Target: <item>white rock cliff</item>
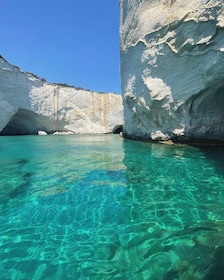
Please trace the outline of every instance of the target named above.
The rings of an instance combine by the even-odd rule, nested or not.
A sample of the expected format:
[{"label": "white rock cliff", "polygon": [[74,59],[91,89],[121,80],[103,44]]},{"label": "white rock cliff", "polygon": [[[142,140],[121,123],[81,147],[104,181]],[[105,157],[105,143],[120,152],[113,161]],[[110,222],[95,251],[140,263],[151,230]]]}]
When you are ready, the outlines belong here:
[{"label": "white rock cliff", "polygon": [[118,126],[123,125],[123,111],[122,98],[120,95],[112,93],[102,93],[94,92],[60,84],[51,84],[33,74],[22,71],[17,67],[10,64],[2,57],[0,57],[0,133],[9,135],[18,134],[36,134],[40,131],[44,131],[48,133],[60,132],[75,133],[110,133]]},{"label": "white rock cliff", "polygon": [[121,59],[121,83],[124,102],[124,135],[128,137],[146,140],[164,140],[171,139],[179,141],[200,140],[219,140],[224,141],[224,8],[224,1],[215,0],[120,0],[120,37]]}]

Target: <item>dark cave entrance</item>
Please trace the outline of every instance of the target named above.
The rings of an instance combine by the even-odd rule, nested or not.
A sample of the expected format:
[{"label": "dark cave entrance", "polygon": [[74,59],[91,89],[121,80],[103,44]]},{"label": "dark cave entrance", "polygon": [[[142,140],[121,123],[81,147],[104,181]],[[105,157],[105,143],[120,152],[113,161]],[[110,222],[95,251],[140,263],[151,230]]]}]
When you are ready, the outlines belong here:
[{"label": "dark cave entrance", "polygon": [[[38,131],[42,130],[48,133],[52,133],[56,131],[57,130],[52,130],[52,126],[56,128],[54,123],[53,121],[49,122],[48,118],[41,115],[39,115],[29,110],[21,109],[19,109],[18,112],[13,115],[8,123],[3,129],[0,133],[0,135],[34,135],[38,134]],[[49,128],[50,124],[51,122],[51,129]]]},{"label": "dark cave entrance", "polygon": [[113,128],[112,133],[113,134],[120,134],[123,130],[123,125],[117,125]]}]

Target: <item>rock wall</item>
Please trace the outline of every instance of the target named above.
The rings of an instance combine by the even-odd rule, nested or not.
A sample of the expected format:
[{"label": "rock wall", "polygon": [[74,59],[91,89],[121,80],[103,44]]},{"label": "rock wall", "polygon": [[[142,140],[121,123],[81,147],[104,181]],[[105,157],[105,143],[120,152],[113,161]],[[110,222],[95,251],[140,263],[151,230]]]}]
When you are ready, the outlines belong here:
[{"label": "rock wall", "polygon": [[37,134],[40,130],[49,133],[59,132],[76,133],[110,133],[118,126],[123,124],[123,111],[122,98],[120,95],[112,93],[99,93],[59,84],[51,84],[30,73],[25,72],[7,62],[4,58],[0,57],[0,132],[5,135],[18,134]]},{"label": "rock wall", "polygon": [[224,140],[224,14],[224,1],[214,0],[120,0],[120,37],[121,59],[121,83],[124,102],[124,133],[127,137],[148,140],[163,140],[172,139],[178,141],[201,140]]}]

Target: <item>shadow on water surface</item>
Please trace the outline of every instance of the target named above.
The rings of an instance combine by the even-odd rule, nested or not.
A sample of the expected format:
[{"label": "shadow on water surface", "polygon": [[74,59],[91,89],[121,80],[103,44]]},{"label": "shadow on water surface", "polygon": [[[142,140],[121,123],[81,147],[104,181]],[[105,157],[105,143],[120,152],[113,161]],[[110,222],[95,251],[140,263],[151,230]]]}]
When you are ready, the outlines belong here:
[{"label": "shadow on water surface", "polygon": [[224,176],[224,144],[216,145],[207,145],[203,144],[205,145],[194,145],[193,147],[197,148],[204,156],[206,159],[206,160],[210,161],[212,165],[215,169],[217,173],[220,173],[220,175]]},{"label": "shadow on water surface", "polygon": [[10,179],[1,186],[0,197],[0,209],[4,211],[4,209],[6,209],[9,207],[17,206],[18,205],[26,200],[31,186],[32,184],[32,176],[33,174],[27,171],[23,170],[23,168],[30,162],[26,159],[22,158],[15,161],[11,162],[10,167],[6,168],[5,172]]},{"label": "shadow on water surface", "polygon": [[[215,279],[220,280],[224,279],[224,268],[223,264],[224,256],[224,230],[223,225],[219,230],[221,231],[222,235],[222,239],[220,239],[215,243],[214,248],[213,257],[210,263],[209,264],[209,268],[208,272],[204,278],[202,279],[205,280],[211,280]],[[213,167],[215,171],[220,177],[224,178],[224,146],[223,144],[217,145],[209,145],[203,144],[205,145],[195,145],[203,154],[207,161],[210,162]],[[223,190],[219,195],[218,188],[217,190],[217,196],[219,196],[223,194]],[[224,221],[220,221],[220,225],[224,223]],[[219,206],[224,207],[219,204],[217,205],[217,209]],[[224,185],[223,183],[223,187],[224,189]]]},{"label": "shadow on water surface", "polygon": [[[223,151],[217,150],[217,155],[213,151],[185,145],[169,145],[139,142],[126,140],[123,145],[125,154],[124,163],[126,167],[127,192],[122,199],[122,205],[126,206],[126,215],[129,219],[129,225],[132,229],[131,238],[127,238],[127,248],[131,248],[129,254],[138,251],[140,261],[136,268],[136,273],[140,273],[142,279],[146,279],[150,275],[149,279],[162,279],[166,280],[177,279],[218,279],[221,272],[220,260],[223,255],[224,235],[224,204],[222,198],[224,194],[223,187],[224,183],[223,156]],[[144,222],[144,231],[141,227]],[[217,278],[211,278],[216,274]]]},{"label": "shadow on water surface", "polygon": [[23,175],[23,179],[24,183],[20,184],[15,188],[8,193],[8,197],[11,199],[16,198],[20,195],[26,195],[27,192],[29,187],[32,175],[31,173],[26,173]]}]

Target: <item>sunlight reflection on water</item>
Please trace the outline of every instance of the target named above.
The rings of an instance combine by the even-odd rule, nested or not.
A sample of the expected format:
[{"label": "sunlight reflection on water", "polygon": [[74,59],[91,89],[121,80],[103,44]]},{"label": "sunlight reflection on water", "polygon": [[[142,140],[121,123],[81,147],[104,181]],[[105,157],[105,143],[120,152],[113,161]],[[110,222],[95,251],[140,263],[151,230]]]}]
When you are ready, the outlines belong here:
[{"label": "sunlight reflection on water", "polygon": [[224,235],[224,215],[223,188],[224,184],[223,153],[222,149],[189,147],[184,145],[167,145],[147,143],[125,140],[116,135],[72,135],[68,136],[48,136],[0,137],[0,224],[0,271],[2,279],[125,279],[143,280],[202,279],[217,266],[217,254],[222,257],[222,250]]}]

